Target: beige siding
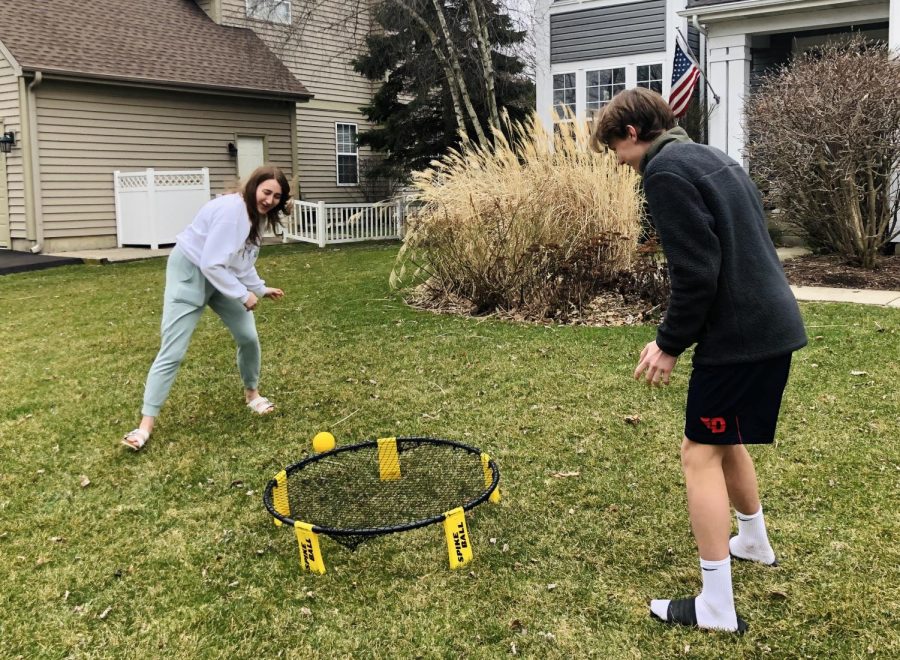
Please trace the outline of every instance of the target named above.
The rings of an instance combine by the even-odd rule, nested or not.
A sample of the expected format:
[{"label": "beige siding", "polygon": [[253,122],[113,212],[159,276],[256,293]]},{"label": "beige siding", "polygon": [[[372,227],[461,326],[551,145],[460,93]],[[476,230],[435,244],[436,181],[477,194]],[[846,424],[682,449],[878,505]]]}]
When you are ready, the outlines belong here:
[{"label": "beige siding", "polygon": [[114,245],[116,232],[113,181],[114,170],[210,168],[212,193],[221,193],[236,181],[236,160],[228,155],[227,146],[238,134],[265,135],[268,160],[291,172],[291,105],[286,102],[261,101],[144,89],[46,81],[37,90],[38,130],[45,244],[48,250],[63,249],[69,245],[104,247]]},{"label": "beige siding", "polygon": [[[297,109],[299,142],[298,165],[298,174],[301,198],[307,201],[324,201],[332,203],[346,203],[358,201],[364,201],[361,189],[357,186],[337,186],[337,164],[336,123],[356,123],[358,134],[370,126],[359,114],[337,110],[318,109],[300,104]],[[359,157],[365,159],[371,155],[371,150],[360,150]]]},{"label": "beige siding", "polygon": [[373,90],[372,83],[352,70],[351,60],[364,49],[364,39],[370,28],[371,16],[368,10],[369,0],[294,0],[292,7],[292,25],[286,26],[246,18],[246,0],[221,0],[223,25],[252,28],[292,72],[316,97],[318,101],[338,101],[361,105],[369,101]]},{"label": "beige siding", "polygon": [[370,28],[369,0],[294,0],[292,7],[292,26],[284,26],[248,19],[246,15],[246,0],[221,0],[222,24],[253,29],[292,72],[315,96],[311,102],[297,104],[298,167],[300,187],[304,198],[336,202],[360,201],[363,197],[358,188],[337,185],[334,125],[337,121],[356,123],[360,132],[369,125],[358,109],[370,101],[375,89],[372,83],[353,71],[351,60],[364,50],[364,39]]},{"label": "beige siding", "polygon": [[195,0],[199,7],[204,10],[205,13],[218,22],[219,18],[219,8],[221,0]]},{"label": "beige siding", "polygon": [[18,80],[12,65],[0,51],[0,125],[0,133],[7,131],[15,131],[17,143],[9,154],[0,154],[0,230],[0,247],[10,247],[9,242],[10,237],[25,238],[25,223],[22,166],[21,131]]}]

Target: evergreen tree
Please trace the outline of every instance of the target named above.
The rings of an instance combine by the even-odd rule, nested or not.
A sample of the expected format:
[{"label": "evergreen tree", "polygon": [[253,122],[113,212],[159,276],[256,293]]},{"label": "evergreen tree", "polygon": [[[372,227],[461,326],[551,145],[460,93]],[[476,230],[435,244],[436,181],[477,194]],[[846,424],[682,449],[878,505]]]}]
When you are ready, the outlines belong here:
[{"label": "evergreen tree", "polygon": [[[355,69],[370,80],[383,81],[372,100],[362,111],[375,127],[360,134],[359,142],[380,152],[385,158],[369,170],[369,176],[402,179],[409,171],[423,168],[451,147],[459,147],[462,139],[459,128],[462,121],[469,139],[476,141],[478,133],[469,114],[462,114],[458,87],[452,90],[453,79],[449,76],[445,42],[439,54],[434,45],[434,37],[450,33],[467,94],[483,135],[491,136],[484,67],[476,36],[477,32],[470,19],[470,8],[477,6],[472,0],[385,0],[375,9],[375,20],[380,30],[366,38],[367,52],[354,61]],[[512,120],[520,120],[533,110],[534,102],[534,84],[524,73],[525,63],[509,53],[511,47],[523,41],[526,34],[515,29],[499,3],[492,0],[475,0],[489,39],[497,108],[507,112]],[[441,9],[445,18],[443,27],[436,10]]]}]

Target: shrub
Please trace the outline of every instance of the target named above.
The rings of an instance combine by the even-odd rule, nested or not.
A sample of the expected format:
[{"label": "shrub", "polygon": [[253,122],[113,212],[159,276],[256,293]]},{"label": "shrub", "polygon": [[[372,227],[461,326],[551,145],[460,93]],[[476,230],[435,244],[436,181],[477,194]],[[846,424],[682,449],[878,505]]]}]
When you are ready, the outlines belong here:
[{"label": "shrub", "polygon": [[464,299],[480,314],[497,310],[517,312],[532,318],[566,317],[572,309],[581,309],[599,288],[613,285],[633,264],[640,227],[641,205],[638,189],[638,176],[616,164],[615,155],[593,153],[588,146],[588,128],[583,122],[560,123],[554,137],[549,135],[536,115],[523,123],[508,126],[509,140],[499,133],[491,150],[473,147],[461,152],[453,152],[412,177],[421,205],[410,219],[403,247],[391,278],[394,287],[418,283],[421,275],[432,298]]},{"label": "shrub", "polygon": [[785,219],[805,236],[812,246],[840,254],[865,267],[873,267],[878,253],[891,238],[891,228],[896,224],[898,201],[897,175],[900,164],[900,64],[882,44],[868,44],[857,36],[842,44],[833,44],[799,57],[786,66],[766,76],[747,103],[748,153],[754,175],[760,180],[769,204],[779,209]]}]

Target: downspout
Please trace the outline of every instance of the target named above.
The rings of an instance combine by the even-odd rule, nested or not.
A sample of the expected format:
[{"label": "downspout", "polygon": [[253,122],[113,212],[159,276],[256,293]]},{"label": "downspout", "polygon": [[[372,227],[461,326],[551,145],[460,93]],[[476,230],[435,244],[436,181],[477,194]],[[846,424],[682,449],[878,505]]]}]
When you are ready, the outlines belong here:
[{"label": "downspout", "polygon": [[34,78],[28,86],[26,92],[27,114],[22,123],[27,132],[23,137],[30,150],[28,162],[24,163],[26,180],[30,180],[30,188],[32,199],[34,233],[36,242],[30,249],[35,255],[43,251],[44,233],[42,207],[42,193],[40,183],[40,164],[37,134],[37,122],[36,101],[34,89],[42,83],[42,75],[41,71],[35,71]]},{"label": "downspout", "polygon": [[702,28],[699,22],[698,17],[695,13],[691,18],[692,23],[695,28],[702,34],[706,37],[706,31]]},{"label": "downspout", "polygon": [[708,33],[700,23],[697,14],[691,15],[691,23],[698,33],[698,41],[702,36],[702,47],[699,54],[704,82],[701,89],[701,102],[703,103],[704,111],[702,116],[703,120],[702,132],[705,143],[709,144],[709,98],[707,94],[707,88],[711,89],[706,74],[708,67],[707,46]]}]

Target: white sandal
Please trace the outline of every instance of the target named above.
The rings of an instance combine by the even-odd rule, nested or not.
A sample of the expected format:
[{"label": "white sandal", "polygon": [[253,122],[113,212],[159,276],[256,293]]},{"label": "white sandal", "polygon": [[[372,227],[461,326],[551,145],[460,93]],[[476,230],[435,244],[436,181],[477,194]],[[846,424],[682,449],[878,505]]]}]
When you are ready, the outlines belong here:
[{"label": "white sandal", "polygon": [[275,410],[275,406],[267,397],[259,396],[247,403],[247,406],[256,413],[260,415],[264,415],[269,414]]},{"label": "white sandal", "polygon": [[136,428],[124,436],[121,441],[123,445],[135,451],[140,450],[145,445],[149,438],[150,433],[140,428]]}]

